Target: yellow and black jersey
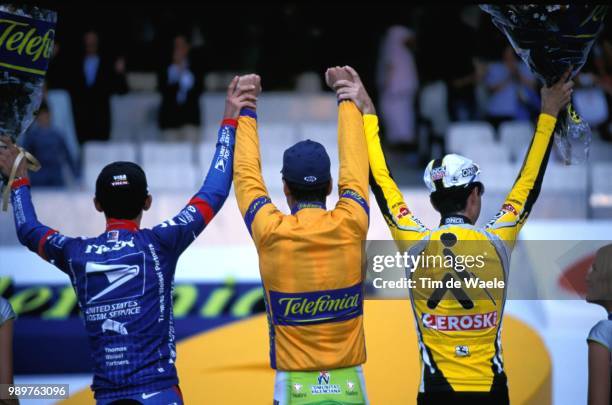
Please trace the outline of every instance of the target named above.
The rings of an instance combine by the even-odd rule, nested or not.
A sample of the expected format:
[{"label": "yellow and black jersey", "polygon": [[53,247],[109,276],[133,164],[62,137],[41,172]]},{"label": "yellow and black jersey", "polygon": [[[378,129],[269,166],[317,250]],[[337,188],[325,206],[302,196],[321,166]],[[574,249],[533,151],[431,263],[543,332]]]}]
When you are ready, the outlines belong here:
[{"label": "yellow and black jersey", "polygon": [[[459,271],[455,268],[437,268],[427,274],[433,280],[457,280],[462,287],[449,289],[418,282],[410,291],[417,332],[422,367],[420,392],[451,391],[466,391],[477,392],[490,391],[506,384],[500,336],[505,299],[505,287],[498,294],[492,293],[486,287],[466,288],[474,280],[507,282],[510,256],[518,233],[524,224],[539,193],[552,144],[552,135],[557,119],[545,114],[540,114],[537,129],[519,174],[499,213],[482,228],[470,224],[468,219],[458,215],[443,218],[438,228],[429,229],[411,212],[387,167],[380,143],[377,116],[364,115],[364,126],[368,148],[370,167],[370,185],[399,250],[430,257],[451,255],[480,256],[483,263],[479,271]],[[412,277],[417,273],[407,272]]]}]

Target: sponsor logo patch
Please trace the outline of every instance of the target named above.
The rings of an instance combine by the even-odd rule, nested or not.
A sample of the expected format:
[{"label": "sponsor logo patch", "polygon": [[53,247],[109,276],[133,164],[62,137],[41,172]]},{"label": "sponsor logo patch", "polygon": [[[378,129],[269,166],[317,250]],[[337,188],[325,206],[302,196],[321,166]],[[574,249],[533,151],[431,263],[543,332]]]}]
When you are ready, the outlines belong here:
[{"label": "sponsor logo patch", "polygon": [[448,217],[444,219],[444,224],[448,225],[449,224],[463,224],[466,222],[460,217]]},{"label": "sponsor logo patch", "polygon": [[125,323],[118,322],[114,320],[110,319],[106,319],[102,324],[102,331],[103,333],[109,331],[111,331],[121,335],[127,335],[129,334],[125,326]]},{"label": "sponsor logo patch", "polygon": [[444,178],[445,174],[445,169],[442,165],[441,167],[436,168],[431,171],[431,177],[432,181],[436,181],[441,179]]},{"label": "sponsor logo patch", "polygon": [[462,168],[461,175],[463,177],[471,177],[477,174],[478,172],[478,168],[475,166],[471,166],[471,167],[463,169]]},{"label": "sponsor logo patch", "polygon": [[423,313],[421,318],[424,327],[430,329],[442,331],[467,331],[489,329],[497,326],[497,311],[493,311],[488,313],[483,313],[464,315],[452,316]]},{"label": "sponsor logo patch", "polygon": [[214,168],[219,171],[225,173],[229,160],[231,156],[231,152],[227,144],[230,141],[223,143],[224,136],[222,136],[222,144],[219,150],[219,153],[216,161],[215,162]]},{"label": "sponsor logo patch", "polygon": [[511,212],[515,215],[518,215],[518,213],[514,206],[511,204],[507,203],[503,205],[502,208],[503,211]]},{"label": "sponsor logo patch", "polygon": [[107,241],[113,245],[101,245],[91,244],[86,246],[85,253],[88,254],[96,254],[100,255],[108,252],[115,251],[119,251],[127,247],[130,248],[135,248],[134,239],[132,238],[129,240],[118,240],[114,242],[112,241]]},{"label": "sponsor logo patch", "polygon": [[127,175],[123,174],[121,175],[117,175],[113,176],[113,181],[111,184],[111,186],[115,187],[122,186],[126,186],[130,184],[127,178]]},{"label": "sponsor logo patch", "polygon": [[461,357],[466,357],[470,355],[469,347],[464,345],[459,345],[455,347],[455,352],[456,356]]},{"label": "sponsor logo patch", "polygon": [[112,230],[107,233],[107,241],[110,242],[118,242],[119,238],[119,231],[117,230]]},{"label": "sponsor logo patch", "polygon": [[360,283],[354,286],[342,289],[299,293],[286,293],[270,291],[270,301],[273,323],[277,325],[302,325],[344,321],[361,315],[363,311],[363,304],[362,285]]},{"label": "sponsor logo patch", "polygon": [[331,374],[327,371],[320,371],[317,380],[317,384],[310,386],[312,395],[333,394],[341,394],[341,389],[340,385],[331,383]]},{"label": "sponsor logo patch", "polygon": [[397,219],[401,219],[403,217],[410,215],[411,212],[410,211],[405,205],[402,205],[399,209],[399,211],[397,215]]},{"label": "sponsor logo patch", "polygon": [[138,297],[143,295],[145,286],[144,267],[144,253],[139,253],[126,255],[121,257],[103,262],[87,262],[85,266],[86,276],[86,300],[87,304],[132,298]]},{"label": "sponsor logo patch", "polygon": [[55,32],[55,23],[4,12],[0,10],[0,66],[4,69],[37,76],[44,76],[52,54]]},{"label": "sponsor logo patch", "polygon": [[51,235],[48,240],[50,244],[59,249],[62,249],[68,240],[66,236],[56,233],[52,235]]}]

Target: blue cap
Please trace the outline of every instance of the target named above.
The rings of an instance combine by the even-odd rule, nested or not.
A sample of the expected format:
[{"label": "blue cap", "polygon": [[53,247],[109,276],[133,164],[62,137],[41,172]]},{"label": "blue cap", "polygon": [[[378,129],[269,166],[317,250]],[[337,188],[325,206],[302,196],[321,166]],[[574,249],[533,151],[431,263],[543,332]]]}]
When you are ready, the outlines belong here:
[{"label": "blue cap", "polygon": [[298,185],[305,188],[316,188],[330,181],[332,176],[330,170],[331,164],[330,159],[323,145],[317,142],[310,140],[306,140],[297,143],[285,151],[283,157],[283,167],[281,172],[285,181]]}]

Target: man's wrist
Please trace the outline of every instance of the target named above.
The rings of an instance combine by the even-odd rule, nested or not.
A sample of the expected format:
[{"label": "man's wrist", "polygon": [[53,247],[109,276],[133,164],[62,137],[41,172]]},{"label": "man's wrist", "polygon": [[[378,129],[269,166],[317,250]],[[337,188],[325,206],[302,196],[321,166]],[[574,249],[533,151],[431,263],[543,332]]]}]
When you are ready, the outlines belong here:
[{"label": "man's wrist", "polygon": [[363,110],[363,115],[376,115],[376,111],[375,108],[371,102],[369,103],[365,103]]},{"label": "man's wrist", "polygon": [[25,176],[20,176],[16,177],[10,185],[10,188],[14,190],[23,186],[30,186],[30,181],[26,174]]},{"label": "man's wrist", "polygon": [[544,114],[551,116],[556,118],[558,116],[559,112],[554,109],[550,108],[543,107],[541,110],[541,113]]},{"label": "man's wrist", "polygon": [[237,127],[238,123],[237,118],[232,116],[228,116],[224,117],[221,123],[221,126],[231,126],[235,128]]},{"label": "man's wrist", "polygon": [[240,116],[247,116],[252,118],[257,119],[257,114],[256,110],[249,108],[242,108],[240,112]]}]

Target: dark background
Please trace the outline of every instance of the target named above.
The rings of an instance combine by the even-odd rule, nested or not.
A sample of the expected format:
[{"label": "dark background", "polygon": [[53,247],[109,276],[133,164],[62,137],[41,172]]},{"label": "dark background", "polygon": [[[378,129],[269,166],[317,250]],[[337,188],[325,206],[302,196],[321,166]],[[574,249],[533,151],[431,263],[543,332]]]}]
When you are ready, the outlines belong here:
[{"label": "dark background", "polygon": [[333,5],[296,3],[256,5],[192,4],[124,4],[111,2],[106,4],[73,3],[52,5],[59,13],[56,39],[60,49],[56,63],[62,65],[81,55],[82,33],[89,29],[99,31],[101,51],[111,57],[125,56],[128,71],[155,71],[170,60],[172,37],[179,32],[191,37],[193,27],[199,28],[203,41],[201,45],[193,44],[192,56],[203,71],[254,71],[262,75],[266,90],[288,90],[293,88],[296,75],[306,71],[322,72],[331,65],[351,64],[359,71],[367,85],[373,84],[380,43],[387,28],[396,24],[406,25],[416,30],[418,42],[415,54],[422,83],[437,79],[445,79],[471,69],[472,55],[492,60],[507,42],[485,14],[480,15],[480,27],[476,30],[462,23],[460,13],[464,8],[477,6],[456,5],[340,4]]}]

